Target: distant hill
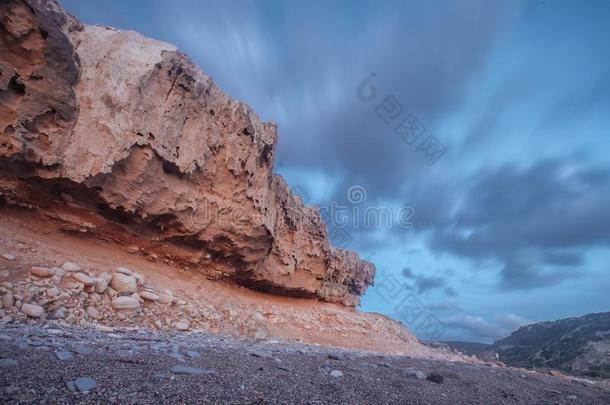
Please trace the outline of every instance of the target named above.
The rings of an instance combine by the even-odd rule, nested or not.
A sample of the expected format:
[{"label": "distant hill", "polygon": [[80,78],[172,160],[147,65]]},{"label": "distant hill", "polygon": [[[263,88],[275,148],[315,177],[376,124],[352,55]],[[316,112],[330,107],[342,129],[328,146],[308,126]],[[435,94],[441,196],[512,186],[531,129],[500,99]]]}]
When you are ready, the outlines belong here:
[{"label": "distant hill", "polygon": [[500,361],[511,366],[531,368],[533,367],[558,369],[572,374],[598,378],[610,378],[610,312],[605,312],[547,322],[542,322],[521,327],[506,338],[497,341],[481,353],[481,357],[491,359],[498,353]]}]

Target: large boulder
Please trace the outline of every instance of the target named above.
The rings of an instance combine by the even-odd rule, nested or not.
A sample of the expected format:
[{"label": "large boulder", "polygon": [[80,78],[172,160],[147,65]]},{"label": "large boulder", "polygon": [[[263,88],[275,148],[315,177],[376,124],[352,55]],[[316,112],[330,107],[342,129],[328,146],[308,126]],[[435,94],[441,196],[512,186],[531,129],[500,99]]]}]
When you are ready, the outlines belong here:
[{"label": "large boulder", "polygon": [[360,260],[355,253],[336,255],[330,247],[326,228],[316,208],[306,207],[292,194],[284,180],[272,172],[277,134],[277,124],[262,121],[247,105],[227,97],[216,84],[173,45],[144,37],[138,33],[100,26],[85,26],[64,12],[55,1],[11,0],[0,3],[1,43],[0,58],[0,191],[8,203],[38,209],[70,230],[85,231],[106,239],[133,246],[136,234],[145,252],[215,276],[230,277],[247,286],[276,293],[324,299],[354,305],[373,278],[374,266]]}]

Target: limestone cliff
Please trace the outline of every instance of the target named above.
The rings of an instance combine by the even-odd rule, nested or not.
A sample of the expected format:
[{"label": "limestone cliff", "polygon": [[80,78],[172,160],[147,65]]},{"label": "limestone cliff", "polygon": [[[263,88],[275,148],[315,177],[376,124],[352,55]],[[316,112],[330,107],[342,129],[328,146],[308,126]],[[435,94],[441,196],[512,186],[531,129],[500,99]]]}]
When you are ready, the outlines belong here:
[{"label": "limestone cliff", "polygon": [[375,266],[358,258],[357,254],[330,247],[326,228],[316,208],[304,206],[290,191],[283,179],[272,172],[277,134],[276,124],[263,122],[246,104],[233,100],[173,45],[144,37],[138,33],[99,26],[85,26],[63,11],[56,2],[39,0],[12,0],[0,2],[0,205],[20,207],[62,224],[66,231],[81,232],[117,242],[153,258],[201,271],[210,276],[232,278],[241,284],[274,293],[318,298],[353,306],[373,280]]}]

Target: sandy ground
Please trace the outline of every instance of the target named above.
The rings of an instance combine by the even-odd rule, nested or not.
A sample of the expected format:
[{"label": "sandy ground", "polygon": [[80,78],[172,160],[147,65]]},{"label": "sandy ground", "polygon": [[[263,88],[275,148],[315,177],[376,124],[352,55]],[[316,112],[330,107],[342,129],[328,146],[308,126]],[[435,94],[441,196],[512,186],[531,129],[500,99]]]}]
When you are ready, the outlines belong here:
[{"label": "sandy ground", "polygon": [[[19,211],[1,209],[0,214],[0,282],[2,291],[32,289],[44,292],[50,280],[29,276],[31,266],[59,266],[67,260],[78,262],[86,273],[93,275],[122,266],[144,274],[148,284],[157,289],[171,289],[178,302],[167,305],[148,302],[134,315],[117,317],[114,310],[99,307],[104,316],[100,319],[81,317],[69,322],[65,319],[31,319],[14,307],[0,309],[0,402],[5,403],[252,403],[341,404],[379,403],[456,404],[527,403],[553,404],[610,403],[610,395],[606,385],[507,368],[424,346],[402,326],[385,317],[315,300],[275,296],[254,291],[222,281],[209,280],[201,273],[178,266],[166,257],[113,240],[102,240],[88,233],[61,230],[53,221],[19,215]],[[79,310],[81,304],[91,305],[91,293],[65,290],[71,298],[65,303],[69,311]],[[176,332],[172,322],[182,317],[190,317],[191,327],[187,332]],[[152,326],[155,319],[166,319],[162,326]]]},{"label": "sandy ground", "polygon": [[[249,343],[207,334],[196,333],[178,334],[119,330],[109,333],[75,327],[49,328],[13,324],[0,327],[0,402],[5,403],[169,403],[276,404],[538,404],[610,404],[610,391],[599,383],[594,385],[514,369],[374,354],[369,352],[340,350],[279,341]],[[91,378],[96,386],[83,387],[89,392],[70,392],[69,382],[85,377]],[[437,374],[436,383],[426,378],[433,374]]]},{"label": "sandy ground", "polygon": [[[53,222],[34,217],[23,216],[21,211],[5,208],[0,209],[0,254],[7,253],[15,256],[15,260],[5,260],[0,256],[0,270],[9,270],[0,281],[17,282],[27,277],[31,266],[60,266],[66,261],[74,261],[93,274],[98,274],[104,271],[111,272],[119,266],[126,267],[145,275],[148,284],[156,288],[172,290],[175,296],[193,306],[201,307],[204,317],[191,320],[194,328],[239,337],[252,332],[252,328],[257,325],[264,330],[264,338],[280,338],[352,349],[374,350],[380,352],[457,360],[456,356],[436,351],[420,344],[415,337],[398,323],[380,314],[365,313],[352,308],[311,299],[278,296],[255,291],[220,280],[210,280],[197,271],[179,267],[163,257],[141,250],[133,254],[132,246],[121,245],[114,241],[105,241],[89,234],[62,231]],[[145,303],[144,310],[145,316],[122,319],[113,318],[98,322],[126,326],[141,324],[151,326],[152,319],[162,317],[175,320],[185,315],[183,309],[176,307],[167,308]],[[245,329],[246,323],[256,316],[260,318],[254,326]]]}]

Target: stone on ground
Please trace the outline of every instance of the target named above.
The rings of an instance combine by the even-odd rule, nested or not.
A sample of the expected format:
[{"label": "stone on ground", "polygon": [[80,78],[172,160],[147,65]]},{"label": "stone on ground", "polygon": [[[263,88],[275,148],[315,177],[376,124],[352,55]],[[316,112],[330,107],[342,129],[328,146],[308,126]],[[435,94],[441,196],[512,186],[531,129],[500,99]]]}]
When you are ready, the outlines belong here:
[{"label": "stone on ground", "polygon": [[195,375],[208,374],[215,374],[218,372],[217,371],[213,369],[209,369],[197,368],[185,366],[178,365],[171,368],[171,372],[175,374]]},{"label": "stone on ground", "polygon": [[28,304],[23,304],[21,307],[21,312],[31,317],[38,318],[43,317],[41,316],[45,315],[45,311],[43,307],[39,305],[33,304]]},{"label": "stone on ground", "polygon": [[113,273],[110,285],[113,289],[120,293],[133,293],[137,291],[137,283],[135,278],[131,276],[120,273]]},{"label": "stone on ground", "polygon": [[30,273],[35,276],[37,277],[44,278],[50,277],[54,275],[54,273],[50,268],[34,266],[30,269]]},{"label": "stone on ground", "polygon": [[140,308],[140,304],[138,300],[134,298],[125,296],[121,296],[116,298],[112,300],[112,305],[114,309],[121,310],[136,310]]},{"label": "stone on ground", "polygon": [[81,271],[81,269],[80,265],[74,262],[66,261],[61,267],[64,271],[71,272],[76,272]]},{"label": "stone on ground", "polygon": [[95,380],[93,378],[87,377],[81,377],[74,380],[74,384],[76,388],[79,392],[86,392],[91,391],[96,388],[97,385]]}]

